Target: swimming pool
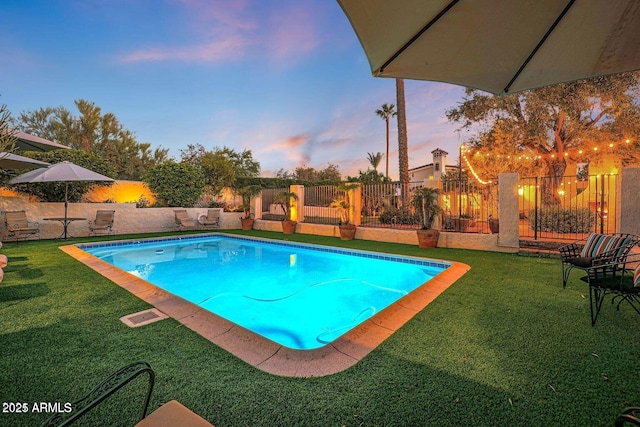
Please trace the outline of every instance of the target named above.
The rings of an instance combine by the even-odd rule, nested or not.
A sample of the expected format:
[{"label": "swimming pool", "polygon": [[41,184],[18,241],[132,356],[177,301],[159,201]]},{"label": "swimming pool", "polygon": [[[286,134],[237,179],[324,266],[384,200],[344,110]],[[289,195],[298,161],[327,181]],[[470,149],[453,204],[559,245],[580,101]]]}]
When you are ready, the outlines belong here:
[{"label": "swimming pool", "polygon": [[447,262],[404,257],[310,245],[233,236],[206,235],[130,242],[120,242],[79,245],[81,249],[150,283],[288,348],[302,350],[317,349],[328,344],[420,286],[450,266]]}]

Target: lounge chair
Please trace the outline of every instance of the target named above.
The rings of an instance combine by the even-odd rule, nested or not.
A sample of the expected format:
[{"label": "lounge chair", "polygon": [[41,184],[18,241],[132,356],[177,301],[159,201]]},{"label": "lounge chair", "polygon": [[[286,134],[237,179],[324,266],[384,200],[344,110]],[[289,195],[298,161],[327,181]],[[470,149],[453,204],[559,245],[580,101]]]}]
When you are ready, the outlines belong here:
[{"label": "lounge chair", "polygon": [[17,242],[20,239],[26,240],[30,237],[35,237],[40,238],[40,230],[39,223],[35,222],[29,222],[25,211],[7,211],[5,214],[5,239],[14,237]]},{"label": "lounge chair", "polygon": [[610,259],[614,258],[624,263],[631,249],[640,242],[640,238],[636,235],[623,233],[605,234],[591,233],[587,238],[570,244],[559,247],[560,254],[562,259],[563,287],[565,287],[570,273],[573,268],[585,271],[605,259]]},{"label": "lounge chair", "polygon": [[[123,367],[103,381],[84,397],[70,405],[73,410],[66,412],[61,412],[49,417],[41,426],[60,427],[70,425],[140,375],[145,374],[149,375],[149,383],[140,419],[135,427],[167,427],[171,426],[190,427],[212,427],[214,426],[178,402],[173,400],[166,403],[147,416],[147,412],[155,381],[155,374],[148,362],[138,361]],[[104,420],[103,425],[109,425],[117,419],[117,415],[114,415],[112,420]]]},{"label": "lounge chair", "polygon": [[617,309],[619,310],[622,303],[627,302],[640,315],[640,254],[636,253],[629,256],[612,256],[608,258],[598,258],[591,267],[585,269],[588,274],[581,279],[588,283],[590,295],[590,306],[592,326],[594,326],[603,304],[604,300],[607,295],[612,295],[612,303],[617,302]]},{"label": "lounge chair", "polygon": [[211,227],[218,228],[220,227],[220,209],[209,209],[206,214],[207,215],[203,214],[198,217],[198,223],[205,228]]},{"label": "lounge chair", "polygon": [[109,235],[113,234],[113,226],[114,222],[115,210],[99,210],[96,212],[96,216],[95,220],[89,221],[89,235],[105,234]]},{"label": "lounge chair", "polygon": [[184,210],[174,210],[176,227],[179,231],[183,230],[192,229],[196,229],[196,224],[188,215],[187,211],[183,209]]}]

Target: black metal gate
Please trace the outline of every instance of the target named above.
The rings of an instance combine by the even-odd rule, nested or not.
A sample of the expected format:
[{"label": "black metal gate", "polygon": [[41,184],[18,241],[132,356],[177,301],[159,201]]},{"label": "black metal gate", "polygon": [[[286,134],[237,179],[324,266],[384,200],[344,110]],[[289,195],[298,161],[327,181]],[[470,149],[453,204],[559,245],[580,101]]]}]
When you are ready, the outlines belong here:
[{"label": "black metal gate", "polygon": [[617,175],[578,175],[559,177],[551,176],[520,179],[518,190],[520,221],[520,238],[539,240],[554,239],[580,240],[591,232],[612,233],[617,229],[616,201]]}]

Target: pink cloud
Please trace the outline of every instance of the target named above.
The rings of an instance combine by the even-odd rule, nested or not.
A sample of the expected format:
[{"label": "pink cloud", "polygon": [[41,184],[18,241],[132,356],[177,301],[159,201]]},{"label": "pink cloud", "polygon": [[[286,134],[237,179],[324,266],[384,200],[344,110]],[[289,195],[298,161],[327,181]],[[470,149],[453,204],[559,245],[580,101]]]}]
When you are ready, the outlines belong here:
[{"label": "pink cloud", "polygon": [[320,43],[314,22],[307,9],[298,6],[287,10],[279,10],[270,20],[271,27],[268,29],[270,36],[270,40],[268,44],[273,59],[284,59],[294,57],[302,53],[306,53],[314,50]]},{"label": "pink cloud", "polygon": [[247,41],[239,37],[234,38],[226,38],[220,41],[212,41],[202,45],[183,47],[155,47],[147,49],[142,49],[125,55],[121,57],[121,62],[152,62],[176,60],[186,62],[215,62],[240,57],[247,45]]},{"label": "pink cloud", "polygon": [[309,135],[297,135],[275,143],[272,147],[272,149],[278,149],[295,148],[299,147],[303,145],[309,141]]},{"label": "pink cloud", "polygon": [[320,43],[316,23],[309,11],[298,5],[286,9],[284,5],[274,11],[263,10],[260,3],[250,5],[244,0],[177,0],[184,13],[184,18],[172,24],[181,35],[191,35],[193,41],[179,46],[164,46],[160,45],[136,50],[120,56],[122,62],[170,61],[193,62],[216,62],[240,58],[251,54],[257,56],[267,56],[269,61],[280,61],[298,57],[302,54],[313,51]]},{"label": "pink cloud", "polygon": [[198,21],[206,28],[210,28],[211,22],[214,21],[219,25],[242,30],[249,30],[255,28],[256,24],[254,20],[248,19],[245,13],[248,8],[248,2],[244,0],[178,0],[181,4],[185,5],[196,21]]}]

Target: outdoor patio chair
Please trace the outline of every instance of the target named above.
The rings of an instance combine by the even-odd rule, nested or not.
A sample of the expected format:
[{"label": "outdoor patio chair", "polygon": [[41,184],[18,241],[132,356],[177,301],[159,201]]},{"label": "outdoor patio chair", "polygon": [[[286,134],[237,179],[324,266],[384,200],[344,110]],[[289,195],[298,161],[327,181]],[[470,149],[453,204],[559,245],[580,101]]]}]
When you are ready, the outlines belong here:
[{"label": "outdoor patio chair", "polygon": [[115,210],[99,210],[96,212],[96,216],[95,220],[89,221],[89,235],[105,234],[109,235],[113,234],[113,226],[114,222]]},{"label": "outdoor patio chair", "polygon": [[[40,427],[60,427],[70,425],[140,375],[147,374],[149,378],[149,382],[141,414],[140,420],[135,427],[168,427],[172,426],[181,427],[212,427],[214,426],[175,400],[169,401],[147,416],[147,412],[155,381],[155,373],[149,364],[143,361],[139,361],[130,364],[120,369],[111,375],[97,386],[83,398],[71,404],[72,411],[57,413],[46,420]],[[115,421],[119,415],[115,414],[111,422]],[[101,425],[110,425],[109,419]]]},{"label": "outdoor patio chair", "polygon": [[179,231],[183,230],[192,229],[196,229],[196,224],[188,215],[187,211],[183,209],[184,210],[174,210],[176,227]]},{"label": "outdoor patio chair", "polygon": [[21,239],[25,240],[31,237],[35,237],[40,238],[40,230],[39,223],[35,222],[29,222],[25,211],[7,211],[5,214],[5,240],[8,239],[13,238],[17,241]]},{"label": "outdoor patio chair", "polygon": [[623,427],[629,425],[640,426],[640,407],[629,407],[624,410],[618,417],[615,422],[615,427]]},{"label": "outdoor patio chair", "polygon": [[612,304],[616,304],[618,311],[623,302],[627,302],[640,315],[640,252],[629,256],[614,255],[608,258],[599,258],[594,261],[593,265],[585,269],[588,274],[580,279],[589,284],[590,306],[592,326],[594,326],[601,310],[606,295],[612,295]]},{"label": "outdoor patio chair", "polygon": [[563,287],[566,287],[570,272],[573,268],[584,270],[588,269],[601,260],[614,258],[624,263],[631,249],[640,242],[640,238],[636,235],[623,233],[605,234],[591,233],[586,239],[577,241],[570,244],[559,247],[560,254],[562,259]]},{"label": "outdoor patio chair", "polygon": [[209,209],[206,214],[207,215],[203,214],[198,217],[198,223],[205,228],[211,227],[218,228],[220,227],[220,209]]}]

